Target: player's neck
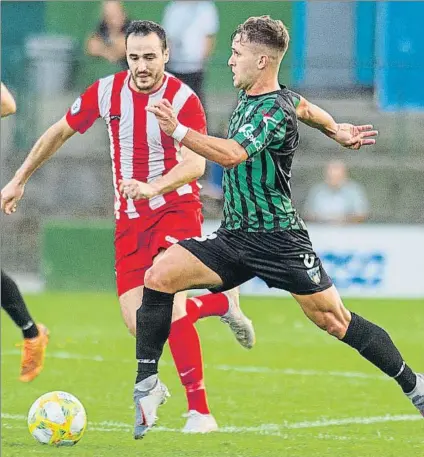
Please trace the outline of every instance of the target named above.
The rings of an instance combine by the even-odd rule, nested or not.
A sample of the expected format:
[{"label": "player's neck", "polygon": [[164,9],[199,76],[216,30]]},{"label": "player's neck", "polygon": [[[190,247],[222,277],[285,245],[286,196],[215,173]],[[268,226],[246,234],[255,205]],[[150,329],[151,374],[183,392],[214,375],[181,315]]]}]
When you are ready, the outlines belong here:
[{"label": "player's neck", "polygon": [[247,95],[255,96],[264,94],[280,90],[280,86],[278,80],[278,76],[272,78],[266,79],[261,79],[255,82],[250,88],[246,90]]}]

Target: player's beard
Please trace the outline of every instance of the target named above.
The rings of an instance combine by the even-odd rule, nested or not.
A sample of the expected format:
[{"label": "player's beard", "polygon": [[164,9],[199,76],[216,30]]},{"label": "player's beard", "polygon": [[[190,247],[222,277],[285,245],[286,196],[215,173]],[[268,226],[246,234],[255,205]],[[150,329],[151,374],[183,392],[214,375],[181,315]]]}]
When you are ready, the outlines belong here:
[{"label": "player's beard", "polygon": [[146,77],[143,83],[140,83],[140,75],[136,76],[135,74],[131,72],[131,76],[133,81],[135,85],[140,91],[147,92],[153,89],[163,77],[163,72],[162,72],[155,74],[149,73],[145,75]]}]

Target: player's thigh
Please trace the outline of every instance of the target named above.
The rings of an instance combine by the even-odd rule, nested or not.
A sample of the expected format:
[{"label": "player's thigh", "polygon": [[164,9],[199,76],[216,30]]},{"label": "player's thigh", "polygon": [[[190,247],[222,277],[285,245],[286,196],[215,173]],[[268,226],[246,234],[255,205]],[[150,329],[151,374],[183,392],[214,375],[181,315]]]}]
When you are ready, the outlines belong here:
[{"label": "player's thigh", "polygon": [[[149,248],[150,235],[148,231],[143,230],[138,227],[137,220],[121,221],[116,227],[114,244],[115,248],[115,268],[117,292],[119,297],[133,290],[143,286],[145,273],[152,264],[153,258]],[[132,293],[128,293],[129,298],[124,298],[125,302],[131,301]]]},{"label": "player's thigh", "polygon": [[311,294],[305,294],[301,295],[292,293],[292,295],[299,304],[307,317],[311,319],[315,324],[329,333],[339,338],[343,338],[345,334],[351,318],[350,312],[346,309],[336,288],[333,284],[332,286],[325,290]]},{"label": "player's thigh", "polygon": [[[172,317],[172,321],[179,320],[187,315],[186,306],[187,292],[180,292],[175,295],[174,300],[173,310]],[[158,262],[159,259],[165,254],[166,250],[162,249],[155,257],[153,260],[153,265]]]},{"label": "player's thigh", "polygon": [[218,287],[223,284],[219,275],[208,267],[189,251],[180,245],[176,244],[168,249],[161,255],[150,269],[146,272],[145,279],[145,285],[150,288],[164,292],[173,293],[199,287]]},{"label": "player's thigh", "polygon": [[220,227],[216,232],[204,236],[187,239],[180,242],[179,245],[186,249],[204,265],[213,272],[220,278],[220,282],[214,284],[203,282],[198,284],[198,286],[206,287],[215,293],[232,289],[240,285],[253,278],[255,275],[251,269],[242,264],[240,258],[244,248],[243,241],[235,231],[230,231]]}]

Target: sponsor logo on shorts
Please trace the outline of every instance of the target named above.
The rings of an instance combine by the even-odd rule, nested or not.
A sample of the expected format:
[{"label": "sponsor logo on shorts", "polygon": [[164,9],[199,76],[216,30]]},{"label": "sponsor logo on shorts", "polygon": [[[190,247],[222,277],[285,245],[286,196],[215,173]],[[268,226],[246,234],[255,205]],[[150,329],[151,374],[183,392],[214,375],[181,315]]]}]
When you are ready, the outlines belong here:
[{"label": "sponsor logo on shorts", "polygon": [[312,254],[307,254],[305,255],[301,254],[300,257],[303,258],[304,266],[305,264],[306,268],[312,268],[314,264],[315,260],[315,256]]},{"label": "sponsor logo on shorts", "polygon": [[216,239],[218,235],[216,233],[212,233],[207,235],[194,237],[193,239],[199,242],[204,242],[208,240],[212,240]]},{"label": "sponsor logo on shorts", "polygon": [[310,277],[311,281],[315,283],[317,285],[319,285],[321,280],[321,274],[319,266],[313,268],[311,268],[307,270],[308,276]]},{"label": "sponsor logo on shorts", "polygon": [[179,240],[169,235],[168,234],[165,238],[165,240],[169,242],[170,243],[175,244],[179,242]]}]

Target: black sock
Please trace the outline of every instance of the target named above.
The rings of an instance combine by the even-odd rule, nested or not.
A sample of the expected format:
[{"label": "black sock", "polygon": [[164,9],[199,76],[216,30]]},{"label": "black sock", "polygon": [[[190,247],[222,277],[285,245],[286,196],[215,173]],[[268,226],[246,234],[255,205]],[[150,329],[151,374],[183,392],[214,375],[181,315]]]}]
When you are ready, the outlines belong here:
[{"label": "black sock", "polygon": [[37,337],[39,333],[37,327],[34,323],[32,317],[31,317],[21,294],[15,282],[5,273],[1,269],[1,302],[2,306],[9,315],[13,321],[22,331],[24,338],[33,338]]},{"label": "black sock", "polygon": [[144,287],[142,305],[137,311],[136,342],[136,355],[138,363],[138,368],[136,382],[137,383],[153,375],[158,373],[158,363],[163,351],[163,348],[170,332],[171,325],[174,294],[163,293]]},{"label": "black sock", "polygon": [[352,312],[352,319],[350,323],[345,336],[342,341],[357,350],[365,358],[386,374],[396,380],[404,392],[408,393],[412,391],[416,384],[416,375],[404,361],[401,355],[388,334],[385,330],[357,315]]}]

